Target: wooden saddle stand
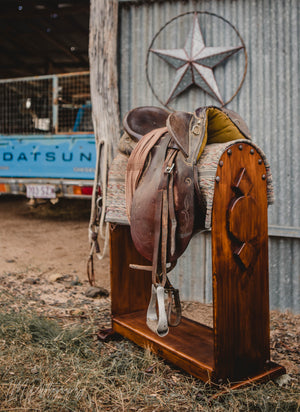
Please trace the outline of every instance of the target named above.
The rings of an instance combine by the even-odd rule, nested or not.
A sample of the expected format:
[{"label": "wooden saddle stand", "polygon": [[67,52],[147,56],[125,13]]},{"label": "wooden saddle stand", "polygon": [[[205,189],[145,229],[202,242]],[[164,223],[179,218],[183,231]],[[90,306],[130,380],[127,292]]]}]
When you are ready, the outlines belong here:
[{"label": "wooden saddle stand", "polygon": [[[194,113],[175,112],[171,114],[161,108],[143,107],[130,111],[125,117],[123,124],[126,132],[137,143],[129,158],[126,175],[126,201],[127,215],[131,225],[111,225],[110,245],[112,326],[113,330],[141,346],[146,347],[201,380],[215,382],[236,382],[230,387],[235,388],[249,383],[273,378],[286,372],[284,368],[270,361],[267,198],[267,169],[260,152],[251,144],[249,131],[241,118],[234,112],[213,107],[198,108]],[[172,287],[167,275],[186,248],[193,234],[204,228],[206,204],[197,172],[197,164],[206,144],[227,143],[226,149],[216,163],[211,224],[213,305],[213,329],[181,316],[180,304],[178,291]]]}]

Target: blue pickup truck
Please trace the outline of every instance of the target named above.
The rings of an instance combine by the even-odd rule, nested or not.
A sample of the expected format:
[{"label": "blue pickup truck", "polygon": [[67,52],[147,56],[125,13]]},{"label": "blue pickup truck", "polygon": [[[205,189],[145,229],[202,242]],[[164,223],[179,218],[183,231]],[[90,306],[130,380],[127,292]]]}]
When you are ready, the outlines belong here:
[{"label": "blue pickup truck", "polygon": [[43,198],[56,199],[60,197],[84,197],[91,196],[95,171],[96,153],[91,114],[89,72],[0,80],[0,195],[7,194],[24,195],[30,198]]}]

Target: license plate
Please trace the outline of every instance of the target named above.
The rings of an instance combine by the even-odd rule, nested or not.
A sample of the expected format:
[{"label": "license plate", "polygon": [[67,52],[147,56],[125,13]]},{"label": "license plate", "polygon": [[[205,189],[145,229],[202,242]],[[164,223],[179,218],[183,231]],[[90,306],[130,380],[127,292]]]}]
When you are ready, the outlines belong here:
[{"label": "license plate", "polygon": [[29,198],[56,198],[55,187],[56,186],[51,185],[47,185],[36,184],[32,185],[27,185],[26,188],[26,196]]}]

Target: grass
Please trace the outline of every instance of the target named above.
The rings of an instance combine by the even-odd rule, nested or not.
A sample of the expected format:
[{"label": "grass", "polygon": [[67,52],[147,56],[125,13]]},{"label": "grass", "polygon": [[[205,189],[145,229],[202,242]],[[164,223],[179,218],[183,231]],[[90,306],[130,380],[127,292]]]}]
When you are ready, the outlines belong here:
[{"label": "grass", "polygon": [[101,343],[95,338],[95,326],[91,320],[85,324],[63,323],[40,316],[29,310],[0,311],[0,411],[159,411],[299,411],[299,386],[293,385],[283,389],[273,382],[250,387],[234,392],[229,391],[227,395],[209,403],[210,397],[216,390],[167,364],[146,350],[141,349],[124,339]]}]

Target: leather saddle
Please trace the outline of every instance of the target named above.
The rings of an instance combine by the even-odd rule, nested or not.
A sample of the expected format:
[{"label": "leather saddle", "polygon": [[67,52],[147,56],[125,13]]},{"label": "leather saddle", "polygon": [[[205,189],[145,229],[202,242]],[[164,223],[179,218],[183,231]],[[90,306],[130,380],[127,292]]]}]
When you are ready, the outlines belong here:
[{"label": "leather saddle", "polygon": [[[124,130],[137,143],[129,158],[126,174],[126,205],[132,239],[138,252],[152,263],[150,267],[144,266],[130,265],[136,269],[150,270],[152,274],[152,293],[147,314],[148,327],[162,337],[168,333],[168,325],[176,326],[180,323],[181,310],[178,290],[173,288],[167,276],[168,272],[176,266],[176,261],[186,249],[193,235],[202,228],[205,217],[205,205],[198,180],[197,163],[207,143],[219,143],[244,138],[250,138],[249,131],[243,120],[235,113],[224,108],[208,107],[198,108],[194,113],[178,112],[170,113],[162,108],[152,107],[140,107],[129,111],[123,121]],[[175,302],[175,320],[171,309]],[[168,303],[166,310],[165,303],[166,295]],[[156,301],[158,308],[158,316],[156,312]]]}]

